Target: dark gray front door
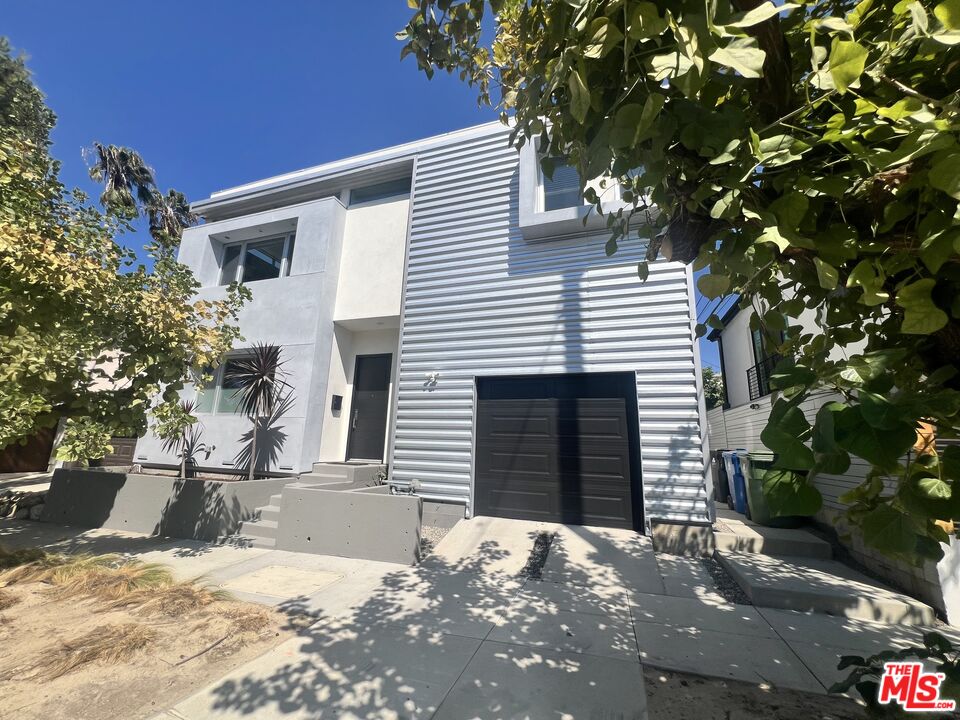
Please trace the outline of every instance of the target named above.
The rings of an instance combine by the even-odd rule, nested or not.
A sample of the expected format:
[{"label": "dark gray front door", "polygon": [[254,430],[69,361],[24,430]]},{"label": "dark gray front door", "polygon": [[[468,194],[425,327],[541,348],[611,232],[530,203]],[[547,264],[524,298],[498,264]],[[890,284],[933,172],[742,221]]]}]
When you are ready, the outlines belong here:
[{"label": "dark gray front door", "polygon": [[357,356],[354,377],[350,422],[346,460],[357,459],[382,461],[383,457],[389,398],[389,388],[392,360],[392,354]]},{"label": "dark gray front door", "polygon": [[642,528],[642,516],[638,453],[639,439],[635,379],[632,374],[574,374],[559,376],[537,376],[478,379],[477,441],[476,445],[475,514],[522,519],[627,528]]}]

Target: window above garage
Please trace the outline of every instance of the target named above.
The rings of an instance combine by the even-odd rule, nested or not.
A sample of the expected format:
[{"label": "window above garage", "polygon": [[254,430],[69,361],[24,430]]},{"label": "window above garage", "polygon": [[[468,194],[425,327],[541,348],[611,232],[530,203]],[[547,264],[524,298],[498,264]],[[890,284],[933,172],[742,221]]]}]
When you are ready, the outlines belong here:
[{"label": "window above garage", "polygon": [[[522,234],[529,241],[541,241],[586,231],[593,231],[606,227],[606,218],[601,216],[583,198],[584,185],[594,186],[593,181],[583,182],[576,168],[562,156],[551,157],[544,163],[535,148],[535,143],[528,143],[520,150],[520,178],[519,223]],[[604,192],[604,209],[620,207],[619,188],[608,185]]]},{"label": "window above garage", "polygon": [[546,212],[584,205],[584,201],[581,181],[579,172],[564,157],[552,158],[549,174],[541,165],[540,171],[541,177],[540,189],[542,196],[541,201],[543,210]]}]

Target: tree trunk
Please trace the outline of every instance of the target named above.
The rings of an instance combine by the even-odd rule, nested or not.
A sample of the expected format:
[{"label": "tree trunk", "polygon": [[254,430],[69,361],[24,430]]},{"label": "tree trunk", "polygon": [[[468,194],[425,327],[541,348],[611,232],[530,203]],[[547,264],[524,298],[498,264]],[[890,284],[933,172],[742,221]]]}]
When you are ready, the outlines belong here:
[{"label": "tree trunk", "polygon": [[259,418],[253,418],[253,432],[251,442],[251,452],[249,465],[248,478],[250,481],[254,480],[256,459],[257,442],[257,438],[259,426]]},{"label": "tree trunk", "polygon": [[[779,16],[774,16],[748,29],[747,33],[755,38],[759,46],[765,53],[762,76],[758,85],[758,91],[754,99],[768,121],[773,122],[784,115],[793,108],[792,64],[790,51],[781,29]],[[734,7],[743,12],[747,12],[761,5],[764,0],[731,0]]]},{"label": "tree trunk", "polygon": [[187,479],[187,474],[186,470],[187,464],[187,459],[186,446],[185,444],[183,450],[181,454],[181,476],[183,479]]}]

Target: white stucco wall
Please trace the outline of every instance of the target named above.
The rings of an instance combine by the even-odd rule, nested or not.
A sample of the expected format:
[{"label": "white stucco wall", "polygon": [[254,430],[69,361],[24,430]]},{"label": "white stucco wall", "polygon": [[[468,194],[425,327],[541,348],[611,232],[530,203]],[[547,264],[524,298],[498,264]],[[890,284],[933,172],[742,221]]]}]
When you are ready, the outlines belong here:
[{"label": "white stucco wall", "polygon": [[755,365],[749,320],[752,310],[743,310],[738,313],[723,330],[722,341],[724,379],[726,387],[727,399],[731,409],[750,402],[746,370]]},{"label": "white stucco wall", "polygon": [[[274,471],[300,472],[310,468],[319,456],[333,328],[332,313],[335,305],[345,213],[343,205],[334,197],[190,228],[184,234],[178,259],[191,266],[204,287],[199,292],[200,299],[222,299],[226,289],[218,285],[223,244],[296,228],[296,244],[288,277],[247,283],[254,297],[243,308],[238,320],[243,338],[233,345],[238,351],[260,342],[279,345],[296,401],[278,425],[285,438],[270,468]],[[238,414],[199,413],[205,445],[216,447],[207,457],[198,457],[198,463],[205,467],[230,469],[243,444],[239,438],[251,427],[248,419]],[[139,463],[176,464],[176,458],[162,451],[160,440],[149,432],[139,441],[134,456]],[[196,392],[188,387],[181,395],[194,399]]]},{"label": "white stucco wall", "polygon": [[371,318],[399,318],[401,302],[407,223],[409,211],[409,197],[353,206],[347,209],[337,299],[334,318],[337,322]]},{"label": "white stucco wall", "polygon": [[[331,354],[326,403],[328,411],[324,417],[320,455],[320,461],[343,461],[345,458],[352,406],[353,379],[357,355],[391,354],[395,361],[399,343],[399,329],[353,332],[338,324],[334,331]],[[330,407],[333,394],[343,396],[341,411],[331,411]],[[393,406],[388,406],[388,423],[384,443],[384,458],[389,444],[390,419],[393,414]],[[391,367],[390,397],[392,405],[395,363]]]}]

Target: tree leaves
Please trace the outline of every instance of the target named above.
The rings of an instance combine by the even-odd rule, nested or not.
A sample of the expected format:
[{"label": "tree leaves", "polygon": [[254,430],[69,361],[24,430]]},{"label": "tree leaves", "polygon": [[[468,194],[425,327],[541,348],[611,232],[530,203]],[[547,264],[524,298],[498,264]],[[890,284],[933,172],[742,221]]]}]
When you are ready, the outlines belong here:
[{"label": "tree leaves", "polygon": [[821,287],[828,290],[832,290],[837,287],[839,279],[839,275],[836,268],[822,260],[818,257],[814,257],[813,261],[816,269],[818,280]]},{"label": "tree leaves", "polygon": [[929,181],[932,186],[943,191],[955,199],[960,200],[960,151],[945,156],[934,164],[929,171]]},{"label": "tree leaves", "polygon": [[615,147],[632,147],[641,140],[654,121],[664,104],[665,96],[655,93],[648,96],[643,105],[636,103],[624,105],[617,111],[610,135],[610,143]]},{"label": "tree leaves", "polygon": [[583,56],[590,58],[602,58],[621,42],[624,38],[623,32],[606,17],[601,17],[593,20],[589,27],[588,34],[589,40],[583,50]]},{"label": "tree leaves", "polygon": [[908,553],[914,549],[917,535],[914,524],[908,515],[886,504],[882,504],[867,513],[864,517],[861,524],[864,541],[869,545],[889,554]]},{"label": "tree leaves", "polygon": [[896,303],[905,310],[904,317],[901,327],[901,332],[911,334],[930,334],[944,327],[949,319],[946,313],[936,306],[932,299],[931,294],[936,284],[934,279],[929,278],[914,282],[901,288],[898,292],[896,298]]},{"label": "tree leaves", "polygon": [[[160,192],[150,168],[134,150],[110,145],[96,145],[91,174],[104,184],[103,207],[91,205],[83,193],[65,194],[57,176],[58,164],[49,154],[49,133],[55,121],[21,61],[11,58],[8,45],[0,39],[0,96],[5,98],[4,122],[0,122],[0,306],[3,317],[0,333],[0,448],[70,416],[69,431],[59,451],[78,461],[102,457],[111,434],[145,432],[148,410],[158,396],[171,401],[192,377],[190,369],[219,359],[239,335],[234,321],[249,291],[229,287],[217,302],[197,298],[200,284],[188,266],[176,262],[180,231],[195,220],[184,197],[176,191]],[[129,230],[131,219],[148,219],[151,241],[139,259],[120,235]],[[150,272],[141,264],[145,255],[153,265]]]},{"label": "tree leaves", "polygon": [[753,38],[738,38],[728,43],[727,47],[719,47],[710,54],[709,60],[733,69],[745,77],[750,78],[757,78],[761,76],[763,64],[766,56],[765,52],[757,47],[757,41]]},{"label": "tree leaves", "polygon": [[590,107],[590,94],[578,71],[573,69],[569,74],[568,82],[571,98],[570,110],[576,120],[582,124],[585,120]]},{"label": "tree leaves", "polygon": [[821,509],[823,500],[820,492],[802,474],[788,470],[781,470],[774,469],[767,470],[762,480],[762,490],[764,497],[773,516],[786,516],[790,515],[813,516]]},{"label": "tree leaves", "polygon": [[714,299],[726,294],[730,287],[730,276],[706,274],[697,279],[697,287],[704,296],[710,299]]},{"label": "tree leaves", "polygon": [[787,2],[778,6],[771,2],[767,1],[760,4],[747,12],[738,15],[736,20],[726,23],[725,28],[748,28],[759,24],[783,12],[791,11],[801,6],[800,5]]},{"label": "tree leaves", "polygon": [[668,26],[667,21],[659,15],[657,7],[653,2],[641,1],[632,4],[627,34],[629,39],[635,41],[655,37],[663,33]]},{"label": "tree leaves", "polygon": [[761,443],[777,455],[776,466],[783,469],[806,470],[813,468],[815,460],[812,450],[804,444],[811,428],[800,408],[788,401],[780,399],[772,407],[769,422],[761,433]]},{"label": "tree leaves", "polygon": [[841,93],[845,92],[863,73],[868,55],[868,51],[856,41],[835,38],[832,44],[829,60],[829,70],[835,86]]},{"label": "tree leaves", "polygon": [[960,0],[945,0],[934,7],[934,15],[942,24],[947,30],[960,30]]},{"label": "tree leaves", "polygon": [[862,413],[862,408],[858,406],[847,406],[842,411],[834,413],[835,437],[838,446],[884,470],[892,470],[916,441],[916,430],[909,423],[901,422],[888,429],[878,428],[868,423]]}]

